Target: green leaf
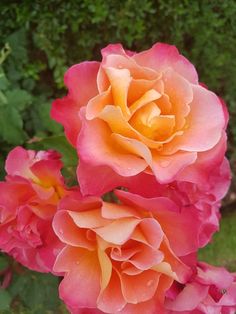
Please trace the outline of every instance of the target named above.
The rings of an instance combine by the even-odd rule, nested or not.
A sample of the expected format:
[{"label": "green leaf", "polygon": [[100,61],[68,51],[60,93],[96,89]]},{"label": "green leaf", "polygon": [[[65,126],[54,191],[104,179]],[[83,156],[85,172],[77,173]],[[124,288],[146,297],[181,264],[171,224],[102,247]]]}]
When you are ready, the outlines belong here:
[{"label": "green leaf", "polygon": [[24,29],[23,28],[19,30],[18,30],[10,35],[6,40],[6,42],[8,42],[12,51],[11,50],[11,55],[18,61],[20,62],[28,60],[27,59],[27,55],[26,44],[27,40],[26,37],[26,33]]},{"label": "green leaf", "polygon": [[8,267],[8,262],[7,257],[3,256],[5,255],[0,255],[0,272],[4,270]]},{"label": "green leaf", "polygon": [[0,309],[1,311],[6,310],[8,310],[11,302],[11,297],[8,291],[1,289],[0,290]]},{"label": "green leaf", "polygon": [[4,107],[0,107],[0,137],[5,141],[11,144],[17,145],[18,144],[22,144],[26,138],[26,134],[23,130],[23,122],[21,117],[18,111],[13,107],[7,106]]},{"label": "green leaf", "polygon": [[51,106],[50,102],[48,102],[42,99],[40,103],[41,104],[37,104],[34,117],[34,125],[36,126],[36,130],[40,131],[40,130],[44,131],[46,130],[53,133],[57,133],[57,134],[62,132],[62,128],[61,125],[60,125],[53,120],[51,119],[50,114]]},{"label": "green leaf", "polygon": [[15,276],[14,280],[9,289],[10,293],[14,298],[17,297],[21,299],[26,307],[32,310],[32,313],[37,314],[45,313],[49,310],[51,310],[55,313],[60,304],[58,293],[58,286],[59,282],[57,277],[47,274],[41,274],[31,271],[27,271],[19,276]]},{"label": "green leaf", "polygon": [[8,79],[7,79],[5,74],[1,66],[0,67],[0,90],[6,90],[9,85],[9,83]]},{"label": "green leaf", "polygon": [[17,88],[15,89],[6,91],[5,95],[6,95],[8,101],[8,105],[11,106],[15,107],[18,111],[22,111],[23,110],[30,105],[32,101],[32,97],[31,96],[27,91]]}]

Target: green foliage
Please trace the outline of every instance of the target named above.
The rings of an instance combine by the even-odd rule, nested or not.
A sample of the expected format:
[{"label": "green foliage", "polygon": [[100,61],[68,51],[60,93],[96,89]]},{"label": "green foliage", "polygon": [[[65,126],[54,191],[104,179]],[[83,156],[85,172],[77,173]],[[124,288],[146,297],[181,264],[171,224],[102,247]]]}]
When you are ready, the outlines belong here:
[{"label": "green foliage", "polygon": [[[53,275],[36,273],[25,269],[14,262],[9,265],[12,270],[15,270],[14,275],[12,281],[10,285],[7,289],[0,289],[0,314],[11,314],[12,312],[21,314],[26,313],[32,314],[51,313],[57,313],[59,314],[66,313],[59,299],[58,290],[59,278]],[[0,255],[0,272],[1,270],[2,263],[6,258]]]},{"label": "green foliage", "polygon": [[[63,79],[64,72],[70,65],[85,60],[100,59],[100,48],[110,43],[120,42],[128,49],[139,51],[147,48],[157,41],[167,42],[176,45],[182,53],[194,63],[198,71],[201,81],[205,83],[225,100],[230,111],[229,146],[228,154],[231,161],[232,168],[236,173],[236,57],[236,2],[232,0],[224,1],[132,0],[111,1],[99,0],[63,1],[59,0],[43,1],[10,1],[3,0],[0,4],[0,178],[4,177],[4,159],[11,148],[16,144],[35,149],[58,149],[62,154],[65,165],[64,172],[69,184],[73,184],[77,159],[76,153],[61,135],[63,128],[50,119],[50,102],[57,97],[65,94]],[[0,290],[0,313],[60,313],[56,292],[57,280],[48,275],[41,275],[26,271],[21,274],[14,271],[14,280],[8,290]],[[231,246],[228,251],[220,250],[221,245],[214,244],[203,253],[202,258],[218,262],[217,251],[221,252],[225,259],[231,261]],[[222,226],[223,232],[216,236],[216,243],[226,242],[227,232],[223,221]],[[10,260],[0,255],[0,272]],[[232,187],[236,188],[235,178]]]},{"label": "green foliage", "polygon": [[11,300],[10,294],[5,290],[0,290],[0,311],[7,310],[10,308],[10,304]]},{"label": "green foliage", "polygon": [[225,215],[221,221],[220,226],[220,232],[216,233],[213,238],[212,242],[206,247],[202,249],[199,253],[199,259],[203,260],[215,265],[222,266],[226,267],[234,273],[236,270],[236,236],[235,232],[236,218],[236,212],[230,212]]}]

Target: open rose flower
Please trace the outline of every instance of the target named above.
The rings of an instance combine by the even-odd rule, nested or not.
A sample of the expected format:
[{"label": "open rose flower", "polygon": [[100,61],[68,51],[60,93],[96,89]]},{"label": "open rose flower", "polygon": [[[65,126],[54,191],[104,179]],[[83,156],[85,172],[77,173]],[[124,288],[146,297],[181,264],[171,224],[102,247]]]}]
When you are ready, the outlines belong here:
[{"label": "open rose flower", "polygon": [[147,199],[137,195],[122,191],[115,191],[118,203],[106,202],[99,198],[91,196],[83,198],[80,194],[76,193],[65,196],[61,201],[53,222],[53,229],[65,246],[58,255],[54,267],[54,271],[66,274],[59,287],[60,296],[72,313],[119,313],[126,314],[131,313],[140,314],[147,313],[151,314],[162,313],[165,293],[170,287],[174,280],[183,284],[192,276],[191,266],[196,264],[195,253],[199,246],[198,235],[200,228],[200,222],[196,211],[189,209],[179,211],[174,202],[165,197]]},{"label": "open rose flower", "polygon": [[31,269],[42,272],[47,272],[52,270],[56,255],[61,245],[54,233],[51,225],[53,217],[57,209],[58,201],[67,193],[61,173],[62,164],[59,154],[53,151],[41,151],[37,152],[30,150],[26,150],[20,147],[16,147],[9,154],[6,161],[6,170],[7,174],[5,182],[0,182],[0,249],[14,257],[19,262]]},{"label": "open rose flower", "polygon": [[226,269],[212,266],[202,262],[199,262],[197,268],[196,275],[185,285],[174,283],[170,290],[167,292],[167,296],[165,304],[166,309],[165,314],[191,313],[196,314],[204,314],[208,313],[217,314],[234,314],[236,310],[236,277],[234,274],[230,274]]},{"label": "open rose flower", "polygon": [[[195,68],[186,58],[182,56],[174,46],[158,43],[148,50],[140,53],[125,51],[120,44],[106,46],[102,51],[102,62],[85,62],[71,67],[65,75],[65,83],[69,90],[69,94],[64,99],[54,101],[52,111],[52,118],[63,124],[67,136],[73,145],[77,147],[80,158],[78,172],[82,193],[93,193],[100,194],[117,186],[118,178],[134,176],[142,172],[153,173],[159,183],[167,183],[172,181],[183,174],[183,179],[196,180],[195,167],[199,159],[206,159],[220,147],[223,153],[217,157],[221,159],[225,152],[225,128],[228,117],[224,103],[213,93],[199,83]],[[102,176],[103,191],[97,190],[96,183],[96,176]]]}]

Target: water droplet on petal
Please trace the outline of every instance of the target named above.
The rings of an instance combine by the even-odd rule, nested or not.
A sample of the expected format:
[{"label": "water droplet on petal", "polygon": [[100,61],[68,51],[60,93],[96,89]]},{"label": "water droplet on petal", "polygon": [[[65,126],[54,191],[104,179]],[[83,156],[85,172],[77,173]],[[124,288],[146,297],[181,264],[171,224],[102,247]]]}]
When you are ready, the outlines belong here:
[{"label": "water droplet on petal", "polygon": [[63,229],[59,229],[59,233],[62,234],[64,233]]},{"label": "water droplet on petal", "polygon": [[168,159],[164,160],[161,160],[160,162],[160,166],[164,168],[168,167],[171,163],[171,160],[166,160]]},{"label": "water droplet on petal", "polygon": [[150,287],[152,284],[153,286],[154,280],[150,280],[147,282],[147,286]]}]

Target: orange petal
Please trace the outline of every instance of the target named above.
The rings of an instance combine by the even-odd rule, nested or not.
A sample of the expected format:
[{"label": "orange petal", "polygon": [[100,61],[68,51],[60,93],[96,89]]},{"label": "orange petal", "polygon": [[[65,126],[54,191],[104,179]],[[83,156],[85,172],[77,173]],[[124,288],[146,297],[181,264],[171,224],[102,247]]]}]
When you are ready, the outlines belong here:
[{"label": "orange petal", "polygon": [[154,89],[150,89],[144,94],[136,101],[132,104],[129,108],[132,114],[133,114],[139,109],[145,105],[158,99],[161,97],[161,94]]},{"label": "orange petal", "polygon": [[109,258],[105,252],[105,251],[98,249],[98,256],[100,264],[101,270],[101,290],[103,291],[108,285],[110,281],[112,274],[112,264]]},{"label": "orange petal", "polygon": [[97,117],[103,109],[105,106],[110,105],[114,102],[113,101],[111,90],[111,87],[109,87],[106,91],[96,96],[89,101],[86,108],[86,117],[89,121],[90,120]]},{"label": "orange petal", "polygon": [[86,248],[90,250],[93,249],[95,244],[87,239],[86,230],[84,229],[78,228],[73,220],[70,216],[70,215],[69,211],[63,210],[57,212],[53,220],[53,228],[56,234],[61,241],[69,245]]},{"label": "orange petal", "polygon": [[[120,135],[111,134],[111,131],[105,122],[101,120],[97,119],[89,121],[85,119],[78,139],[79,155],[83,162],[90,163],[90,166],[106,165],[113,169],[119,174],[123,176],[131,176],[141,172],[147,167],[146,161],[139,157],[135,153],[128,151],[124,146],[126,145],[121,145],[117,138]],[[133,144],[133,146],[140,146],[138,141],[138,143]],[[145,149],[142,144],[140,149]]]},{"label": "orange petal", "polygon": [[118,219],[113,222],[110,224],[101,228],[98,228],[94,230],[96,233],[106,241],[114,244],[121,245],[125,243],[131,236],[134,230],[139,223],[140,221],[139,219],[131,218],[125,218],[121,219]]},{"label": "orange petal", "polygon": [[122,292],[125,299],[128,303],[132,303],[135,304],[149,300],[153,297],[156,291],[158,285],[159,277],[160,275],[156,272],[152,270],[147,270],[138,275],[132,276],[124,274],[120,274]]},{"label": "orange petal", "polygon": [[100,227],[105,225],[109,223],[109,221],[108,219],[104,219],[101,215],[101,209],[95,209],[93,210],[76,212],[72,211],[68,211],[69,216],[72,218],[76,226],[77,226],[80,228],[86,228],[90,229]]},{"label": "orange petal", "polygon": [[163,76],[165,94],[167,94],[172,105],[171,114],[175,115],[176,123],[176,130],[183,128],[185,123],[185,117],[189,114],[190,110],[190,104],[193,98],[193,93],[191,84],[189,82],[172,70],[168,70]]},{"label": "orange petal", "polygon": [[131,104],[138,100],[140,98],[147,92],[152,89],[154,89],[161,94],[163,94],[164,90],[164,85],[161,79],[151,80],[139,79],[135,79],[133,78],[130,83],[130,85],[128,93],[128,103]]},{"label": "orange petal", "polygon": [[140,216],[139,212],[135,209],[131,207],[124,205],[123,205],[112,203],[103,202],[103,205],[101,210],[102,216],[103,217],[107,219],[116,219],[130,217],[140,218]]},{"label": "orange petal", "polygon": [[106,313],[115,313],[119,312],[123,309],[127,302],[125,300],[122,293],[121,288],[120,280],[116,272],[113,270],[111,278],[109,283],[105,290],[100,293],[97,303],[97,307]]},{"label": "orange petal", "polygon": [[130,73],[129,70],[125,69],[117,69],[109,67],[105,67],[105,71],[108,76],[111,86],[113,98],[113,104],[116,106],[120,107],[125,117],[128,118],[130,114],[129,111],[127,104],[127,99],[128,91],[131,79]]}]

